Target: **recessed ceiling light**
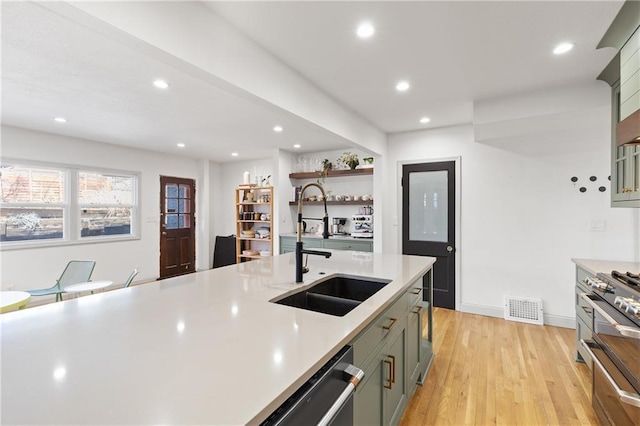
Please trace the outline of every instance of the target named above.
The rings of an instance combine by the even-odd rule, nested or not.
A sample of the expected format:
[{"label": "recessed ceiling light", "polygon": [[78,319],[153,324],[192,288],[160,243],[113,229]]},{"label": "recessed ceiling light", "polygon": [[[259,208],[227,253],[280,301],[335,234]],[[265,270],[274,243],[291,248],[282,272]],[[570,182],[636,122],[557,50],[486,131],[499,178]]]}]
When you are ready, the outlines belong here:
[{"label": "recessed ceiling light", "polygon": [[574,43],[564,42],[566,43],[561,43],[557,45],[556,46],[553,51],[553,53],[557,55],[566,53],[573,49],[574,45]]},{"label": "recessed ceiling light", "polygon": [[360,24],[357,29],[357,35],[361,38],[368,38],[372,36],[375,32],[373,25],[367,22]]},{"label": "recessed ceiling light", "polygon": [[177,143],[177,147],[182,148],[186,147],[185,146],[185,144],[183,143]]},{"label": "recessed ceiling light", "polygon": [[53,119],[53,120],[59,123],[65,123],[68,121],[63,117],[56,117],[54,118]]},{"label": "recessed ceiling light", "polygon": [[272,129],[276,132],[282,132],[283,130],[283,128],[282,127],[277,125],[278,126],[276,126]]},{"label": "recessed ceiling light", "polygon": [[237,157],[239,154],[236,152],[231,153],[232,156]]},{"label": "recessed ceiling light", "polygon": [[422,124],[428,123],[430,122],[430,118],[426,117],[422,117],[420,120],[420,123],[424,123]]},{"label": "recessed ceiling light", "polygon": [[158,79],[159,80],[155,80],[153,83],[154,86],[160,89],[166,89],[170,86],[169,85],[166,81]]},{"label": "recessed ceiling light", "polygon": [[294,144],[293,147],[297,149],[302,147],[301,146],[300,144],[299,144]]},{"label": "recessed ceiling light", "polygon": [[401,81],[397,83],[396,88],[397,91],[401,91],[402,92],[407,91],[410,87],[409,83],[406,81]]}]

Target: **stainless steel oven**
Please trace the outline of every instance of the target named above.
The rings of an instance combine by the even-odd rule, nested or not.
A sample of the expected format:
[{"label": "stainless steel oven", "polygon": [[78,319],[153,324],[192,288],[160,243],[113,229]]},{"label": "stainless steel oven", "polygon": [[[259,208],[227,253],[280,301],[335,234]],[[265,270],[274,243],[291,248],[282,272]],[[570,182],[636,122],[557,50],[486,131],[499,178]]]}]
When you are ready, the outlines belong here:
[{"label": "stainless steel oven", "polygon": [[593,308],[593,340],[580,342],[592,357],[593,368],[592,404],[601,424],[622,426],[627,425],[640,425],[640,278],[630,273],[622,274],[614,270],[611,274],[599,274],[595,277],[587,277],[584,282],[592,287],[592,292],[581,296],[586,303]]}]

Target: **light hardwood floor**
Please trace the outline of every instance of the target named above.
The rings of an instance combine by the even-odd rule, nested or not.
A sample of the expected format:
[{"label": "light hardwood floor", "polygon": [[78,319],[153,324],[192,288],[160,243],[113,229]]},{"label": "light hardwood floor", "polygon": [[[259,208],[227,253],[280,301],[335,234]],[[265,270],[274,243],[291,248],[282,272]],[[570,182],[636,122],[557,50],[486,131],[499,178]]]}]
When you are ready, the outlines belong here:
[{"label": "light hardwood floor", "polygon": [[591,371],[585,364],[575,362],[575,330],[548,326],[540,326],[435,308],[433,318],[435,360],[425,384],[417,390],[409,402],[400,426],[424,425],[598,425],[591,405]]}]

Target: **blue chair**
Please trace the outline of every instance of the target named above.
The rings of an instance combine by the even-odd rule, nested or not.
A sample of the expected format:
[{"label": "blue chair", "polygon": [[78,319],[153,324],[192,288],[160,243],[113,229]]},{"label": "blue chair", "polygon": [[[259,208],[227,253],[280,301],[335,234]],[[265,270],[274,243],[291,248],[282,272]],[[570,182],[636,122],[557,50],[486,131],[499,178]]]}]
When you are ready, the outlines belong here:
[{"label": "blue chair", "polygon": [[139,272],[137,269],[134,269],[129,276],[125,282],[123,286],[123,288],[126,288],[130,286],[132,282],[135,277]]},{"label": "blue chair", "polygon": [[75,260],[69,262],[60,277],[52,287],[46,289],[26,290],[26,292],[33,296],[56,295],[56,301],[61,301],[65,286],[89,281],[95,266],[95,261],[79,261]]}]

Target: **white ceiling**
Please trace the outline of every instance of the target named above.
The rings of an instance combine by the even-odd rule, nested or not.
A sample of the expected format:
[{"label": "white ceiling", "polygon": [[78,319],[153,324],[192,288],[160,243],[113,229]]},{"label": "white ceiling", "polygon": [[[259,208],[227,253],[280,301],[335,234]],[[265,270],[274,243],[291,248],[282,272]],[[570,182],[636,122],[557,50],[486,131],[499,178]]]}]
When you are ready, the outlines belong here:
[{"label": "white ceiling", "polygon": [[[453,2],[207,2],[208,7],[339,102],[386,133],[472,122],[474,101],[593,81],[615,54],[613,49],[595,50],[597,44],[622,5],[623,1]],[[305,151],[340,149],[348,143],[325,130],[305,122],[278,108],[227,91],[183,68],[143,54],[134,41],[127,44],[53,13],[47,8],[31,3],[2,2],[2,123],[20,127],[220,161],[231,161],[230,152],[240,151],[239,161],[270,156],[275,148],[291,150],[294,143],[303,143]],[[355,38],[355,26],[364,19],[374,22],[376,33],[370,40]],[[550,54],[556,42],[575,41],[576,48],[564,57]],[[161,92],[150,84],[159,75],[172,82],[171,90]],[[413,87],[406,93],[396,93],[394,86],[399,79],[407,79]],[[70,121],[63,126],[52,121],[53,116],[65,116]],[[287,129],[279,135],[270,130],[277,123]],[[427,126],[417,122],[425,115],[432,119]],[[188,144],[184,151],[176,148],[177,141]]]}]

